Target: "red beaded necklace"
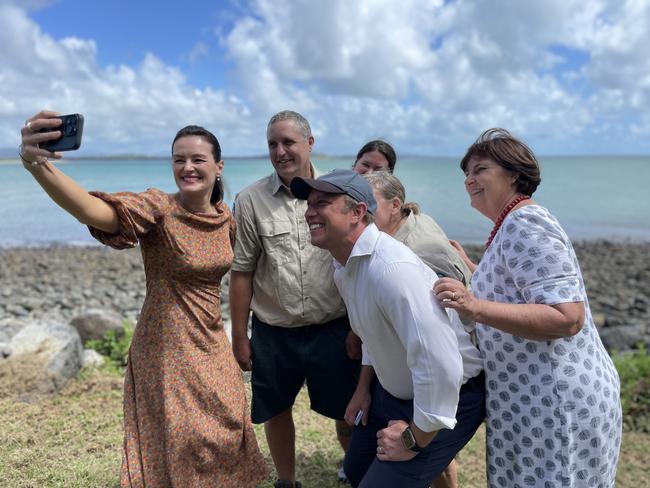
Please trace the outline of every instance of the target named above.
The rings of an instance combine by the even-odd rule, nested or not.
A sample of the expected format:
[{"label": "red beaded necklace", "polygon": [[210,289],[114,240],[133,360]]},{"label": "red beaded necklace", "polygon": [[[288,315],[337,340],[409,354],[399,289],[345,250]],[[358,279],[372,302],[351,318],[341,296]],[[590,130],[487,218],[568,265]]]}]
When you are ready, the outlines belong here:
[{"label": "red beaded necklace", "polygon": [[532,198],[527,195],[519,194],[510,201],[503,210],[495,222],[494,226],[485,245],[486,250],[490,245],[501,226],[505,218],[516,205],[523,201]]}]

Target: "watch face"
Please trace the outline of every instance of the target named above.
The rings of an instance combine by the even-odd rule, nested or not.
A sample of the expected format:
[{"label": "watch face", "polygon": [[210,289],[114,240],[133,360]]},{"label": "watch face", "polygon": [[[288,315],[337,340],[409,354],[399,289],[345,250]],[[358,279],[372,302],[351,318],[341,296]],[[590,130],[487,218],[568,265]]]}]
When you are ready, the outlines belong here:
[{"label": "watch face", "polygon": [[411,449],[416,445],[416,442],[413,434],[410,428],[408,426],[402,433],[401,437],[403,443],[406,448],[410,450]]}]

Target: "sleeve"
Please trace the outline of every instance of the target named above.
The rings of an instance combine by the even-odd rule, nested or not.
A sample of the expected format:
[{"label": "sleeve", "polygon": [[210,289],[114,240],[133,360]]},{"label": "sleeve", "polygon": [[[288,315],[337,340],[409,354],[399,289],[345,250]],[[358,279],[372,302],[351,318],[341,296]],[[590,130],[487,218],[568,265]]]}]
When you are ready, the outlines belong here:
[{"label": "sleeve", "polygon": [[257,230],[254,210],[250,198],[246,195],[239,194],[236,198],[233,207],[235,232],[234,247],[234,259],[232,265],[232,270],[246,272],[254,271],[257,266],[257,261],[260,255],[262,246]]},{"label": "sleeve", "polygon": [[[579,266],[568,237],[555,219],[550,216],[524,214],[517,216],[507,225],[506,230],[513,237],[504,250],[503,245],[505,241],[501,244],[506,266],[526,303],[531,303],[552,305],[562,303],[584,301],[578,272]],[[497,266],[494,272],[498,272]]]},{"label": "sleeve", "polygon": [[445,428],[453,429],[456,423],[456,414],[463,377],[463,364],[457,339],[452,329],[447,315],[433,295],[431,284],[416,264],[402,262],[387,267],[382,279],[374,289],[379,290],[392,290],[378,299],[381,312],[391,323],[406,351],[408,366],[411,372],[414,393],[413,406],[413,421],[422,431],[429,432]]},{"label": "sleeve", "polygon": [[169,195],[157,189],[149,189],[141,193],[123,192],[110,194],[101,192],[89,192],[94,196],[99,198],[114,207],[117,213],[119,224],[119,234],[110,234],[93,227],[88,228],[93,237],[104,244],[117,249],[131,248],[137,244],[139,239],[145,236],[160,220],[169,206]]},{"label": "sleeve", "polygon": [[367,349],[366,345],[362,342],[361,346],[362,352],[362,357],[361,364],[364,366],[373,366],[373,364],[372,357]]}]

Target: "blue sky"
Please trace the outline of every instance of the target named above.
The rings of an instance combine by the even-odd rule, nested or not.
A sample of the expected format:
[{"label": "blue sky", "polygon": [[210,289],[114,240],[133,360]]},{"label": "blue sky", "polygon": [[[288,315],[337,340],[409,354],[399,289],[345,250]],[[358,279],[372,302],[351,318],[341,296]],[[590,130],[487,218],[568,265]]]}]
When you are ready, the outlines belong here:
[{"label": "blue sky", "polygon": [[44,106],[64,113],[81,112],[87,119],[81,155],[130,153],[165,154],[177,129],[191,123],[203,124],[217,134],[227,156],[265,153],[265,124],[274,112],[293,108],[309,118],[316,137],[316,151],[331,154],[353,154],[368,139],[382,137],[394,144],[399,154],[458,155],[487,127],[502,126],[528,142],[540,154],[650,154],[650,2],[635,0],[450,0],[329,0],[325,3],[308,0],[252,0],[172,2],[0,0],[0,148],[13,148],[18,142],[18,127],[33,113]]}]

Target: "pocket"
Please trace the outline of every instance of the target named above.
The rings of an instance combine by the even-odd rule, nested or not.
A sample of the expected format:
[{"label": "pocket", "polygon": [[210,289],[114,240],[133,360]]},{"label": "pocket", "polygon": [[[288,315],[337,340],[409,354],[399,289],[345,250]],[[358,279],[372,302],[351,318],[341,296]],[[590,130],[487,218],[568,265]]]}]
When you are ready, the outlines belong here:
[{"label": "pocket", "polygon": [[288,259],[290,242],[291,222],[287,220],[275,220],[273,221],[263,221],[259,222],[259,235],[266,253],[271,256],[277,257],[282,256],[281,261]]}]

